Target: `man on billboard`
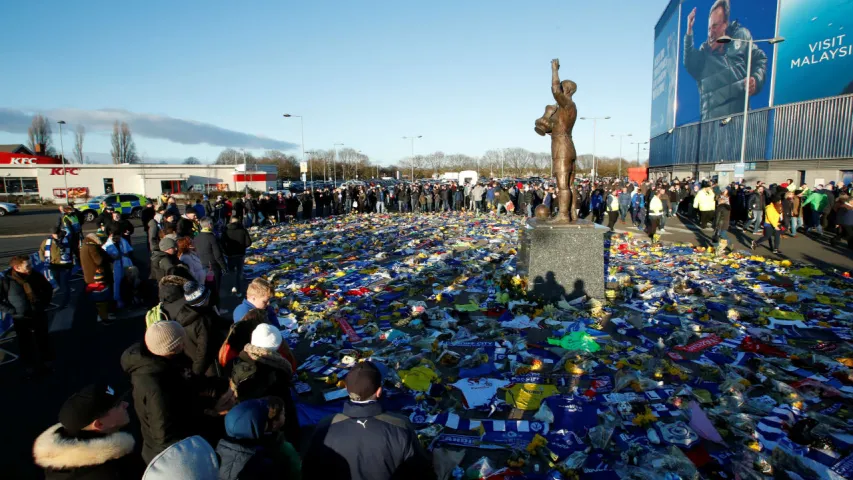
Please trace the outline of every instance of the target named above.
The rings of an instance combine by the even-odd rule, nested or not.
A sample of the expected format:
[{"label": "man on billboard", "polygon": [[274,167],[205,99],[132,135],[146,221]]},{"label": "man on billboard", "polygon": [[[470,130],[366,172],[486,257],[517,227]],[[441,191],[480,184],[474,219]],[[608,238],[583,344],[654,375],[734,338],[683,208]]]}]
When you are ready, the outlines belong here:
[{"label": "man on billboard", "polygon": [[[744,107],[744,80],[747,75],[748,50],[752,37],[750,31],[735,21],[730,21],[730,0],[716,0],[711,7],[709,15],[708,38],[698,49],[695,48],[693,27],[695,22],[696,7],[689,14],[687,20],[687,30],[684,42],[684,64],[687,71],[697,82],[699,92],[701,117],[702,121],[720,117],[728,116],[742,112]],[[749,95],[752,96],[761,91],[766,79],[768,58],[765,53],[752,43],[752,63],[748,81]],[[716,41],[723,36],[732,37],[732,42],[727,45]]]}]

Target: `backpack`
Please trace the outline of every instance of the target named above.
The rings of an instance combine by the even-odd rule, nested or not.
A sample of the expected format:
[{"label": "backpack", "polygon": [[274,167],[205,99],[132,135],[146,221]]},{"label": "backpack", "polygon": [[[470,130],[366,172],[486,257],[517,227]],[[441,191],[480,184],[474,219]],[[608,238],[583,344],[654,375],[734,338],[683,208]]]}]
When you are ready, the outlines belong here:
[{"label": "backpack", "polygon": [[162,302],[156,305],[147,312],[145,316],[146,329],[155,323],[162,321],[168,321],[170,320],[166,312],[162,308]]}]

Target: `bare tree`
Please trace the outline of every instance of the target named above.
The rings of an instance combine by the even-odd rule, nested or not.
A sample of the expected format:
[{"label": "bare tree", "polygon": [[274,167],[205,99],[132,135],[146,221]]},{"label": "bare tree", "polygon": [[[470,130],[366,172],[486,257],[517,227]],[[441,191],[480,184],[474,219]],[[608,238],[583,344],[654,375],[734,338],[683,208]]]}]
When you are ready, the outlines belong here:
[{"label": "bare tree", "polygon": [[197,158],[192,156],[191,156],[185,159],[182,163],[185,165],[199,165],[203,163]]},{"label": "bare tree", "polygon": [[232,148],[225,148],[219,155],[214,163],[217,165],[232,165],[240,163],[241,155],[238,151]]},{"label": "bare tree", "polygon": [[72,154],[75,163],[83,164],[84,162],[83,148],[86,131],[84,125],[77,125],[75,132],[75,142]]},{"label": "bare tree", "polygon": [[113,127],[113,132],[111,138],[112,147],[111,152],[112,159],[114,164],[130,164],[139,163],[139,157],[137,156],[135,144],[133,140],[131,131],[127,123],[116,121]]},{"label": "bare tree", "polygon": [[52,132],[49,120],[43,115],[38,114],[33,117],[31,125],[28,129],[28,137],[29,141],[28,145],[31,151],[44,155],[55,155],[55,150],[52,144]]}]

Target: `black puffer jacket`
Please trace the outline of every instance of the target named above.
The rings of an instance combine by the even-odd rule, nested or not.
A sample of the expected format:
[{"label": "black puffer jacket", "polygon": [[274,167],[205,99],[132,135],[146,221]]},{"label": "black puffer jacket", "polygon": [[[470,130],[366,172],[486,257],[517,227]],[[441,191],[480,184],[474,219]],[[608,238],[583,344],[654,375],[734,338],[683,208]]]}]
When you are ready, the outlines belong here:
[{"label": "black puffer jacket", "polygon": [[222,241],[224,254],[228,256],[234,256],[245,255],[245,251],[253,243],[248,232],[241,223],[235,222],[227,225],[222,236]]},{"label": "black puffer jacket", "polygon": [[228,270],[223,257],[222,249],[220,249],[219,242],[215,235],[211,232],[206,231],[202,231],[194,238],[193,242],[200,260],[205,269],[210,268],[218,268],[223,271]]},{"label": "black puffer jacket", "polygon": [[[26,317],[31,318],[43,316],[52,299],[53,293],[53,288],[43,275],[34,271],[25,276],[14,273],[11,267],[4,272],[4,277],[0,278],[0,313],[10,314],[14,317]],[[30,286],[36,299],[34,303],[27,296],[23,285],[13,278],[17,278]]]},{"label": "black puffer jacket", "polygon": [[143,439],[142,456],[147,464],[159,453],[174,443],[188,437],[194,430],[190,407],[194,392],[189,380],[190,366],[187,357],[181,355],[169,359],[152,354],[142,342],[129,347],[121,356],[121,367],[131,377],[134,407],[139,420]]},{"label": "black puffer jacket", "polygon": [[37,438],[33,446],[33,456],[35,464],[45,470],[45,480],[113,480],[136,479],[141,477],[145,467],[138,455],[134,454],[135,441],[131,434],[124,432],[117,432],[105,435],[84,431],[73,437],[67,434],[61,424],[56,424],[45,431]]},{"label": "black puffer jacket", "polygon": [[317,428],[303,460],[303,479],[351,480],[432,479],[436,478],[430,459],[421,446],[416,434],[406,417],[385,413],[378,402],[362,404],[347,402],[342,413],[321,421]]},{"label": "black puffer jacket", "polygon": [[215,369],[214,365],[220,344],[216,341],[218,337],[214,326],[215,322],[212,318],[213,312],[206,309],[195,309],[186,304],[184,297],[169,303],[164,302],[162,307],[169,319],[180,323],[186,333],[186,341],[184,345],[184,354],[190,358],[192,365],[192,372],[196,375],[215,376]]},{"label": "black puffer jacket", "polygon": [[[735,40],[718,51],[713,51],[706,41],[696,50],[693,35],[685,35],[684,46],[684,64],[687,71],[696,81],[699,88],[701,121],[737,114],[743,111],[744,87],[744,79],[747,75],[746,69],[749,44],[746,42],[752,38],[750,32],[736,21],[728,26],[726,34]],[[751,77],[756,80],[756,94],[763,88],[767,73],[767,55],[753,43],[752,52]]]}]

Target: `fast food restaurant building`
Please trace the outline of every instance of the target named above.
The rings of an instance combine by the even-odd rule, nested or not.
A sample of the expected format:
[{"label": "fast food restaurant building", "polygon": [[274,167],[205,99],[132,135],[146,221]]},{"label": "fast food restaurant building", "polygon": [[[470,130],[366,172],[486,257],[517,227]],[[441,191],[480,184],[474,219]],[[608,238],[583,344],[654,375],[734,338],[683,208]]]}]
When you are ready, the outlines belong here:
[{"label": "fast food restaurant building", "polygon": [[55,201],[65,199],[85,199],[112,193],[134,193],[153,198],[163,193],[178,194],[192,192],[241,191],[247,188],[259,191],[267,191],[276,186],[276,165],[188,165],[150,164],[63,164],[61,158],[34,154],[23,145],[0,145],[0,196],[6,201],[28,202],[37,199]]}]

